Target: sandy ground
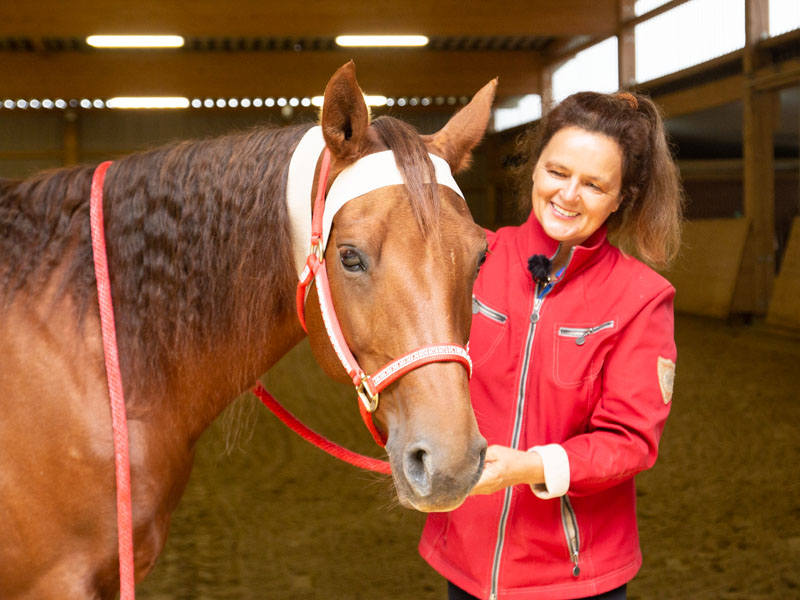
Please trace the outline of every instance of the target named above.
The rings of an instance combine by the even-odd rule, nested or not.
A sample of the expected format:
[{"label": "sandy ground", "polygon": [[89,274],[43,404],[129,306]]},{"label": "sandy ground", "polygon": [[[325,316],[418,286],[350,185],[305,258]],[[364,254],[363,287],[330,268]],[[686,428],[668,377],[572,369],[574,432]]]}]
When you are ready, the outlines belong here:
[{"label": "sandy ground", "polygon": [[[630,599],[800,599],[800,338],[772,333],[759,326],[736,325],[682,316],[677,320],[678,364],[673,408],[655,468],[639,476],[639,515],[645,566],[629,587]],[[335,461],[290,433],[252,397],[238,402],[203,437],[190,485],[174,516],[168,545],[148,579],[136,589],[140,600],[185,599],[445,599],[444,582],[417,556],[416,545],[424,516],[397,506],[390,481]],[[314,365],[305,342],[290,353],[264,380],[268,388],[312,427],[362,453],[379,454],[360,421],[351,389],[330,383]]]}]

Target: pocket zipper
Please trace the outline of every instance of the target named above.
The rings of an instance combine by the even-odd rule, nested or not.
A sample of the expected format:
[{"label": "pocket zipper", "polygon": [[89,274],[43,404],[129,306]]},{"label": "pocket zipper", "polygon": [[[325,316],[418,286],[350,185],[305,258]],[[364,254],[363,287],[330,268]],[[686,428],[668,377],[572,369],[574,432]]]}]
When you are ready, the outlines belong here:
[{"label": "pocket zipper", "polygon": [[614,320],[589,328],[578,328],[560,327],[558,330],[558,335],[564,337],[575,337],[575,343],[580,346],[584,344],[587,336],[609,328],[614,327]]},{"label": "pocket zipper", "polygon": [[491,308],[473,296],[472,299],[472,314],[482,314],[488,318],[497,322],[503,324],[507,321],[507,316]]},{"label": "pocket zipper", "polygon": [[575,512],[568,497],[563,495],[561,498],[561,514],[562,524],[570,555],[570,559],[573,563],[572,574],[576,578],[580,575],[580,568],[578,564],[580,548],[580,536]]}]

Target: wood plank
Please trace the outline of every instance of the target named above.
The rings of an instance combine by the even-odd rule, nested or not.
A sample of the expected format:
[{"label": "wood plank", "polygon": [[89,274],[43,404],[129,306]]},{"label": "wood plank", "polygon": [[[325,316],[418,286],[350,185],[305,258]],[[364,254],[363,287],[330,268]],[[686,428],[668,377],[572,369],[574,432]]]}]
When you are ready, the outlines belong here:
[{"label": "wood plank", "polygon": [[792,228],[781,266],[780,272],[774,283],[773,293],[766,319],[768,324],[780,327],[800,329],[800,217],[794,217]]},{"label": "wood plank", "polygon": [[621,89],[626,89],[635,85],[636,81],[636,75],[635,34],[634,27],[626,24],[626,21],[631,19],[635,12],[635,0],[619,0],[618,30],[617,32],[619,49],[618,56],[618,77],[619,81],[618,86]]},{"label": "wood plank", "polygon": [[[743,107],[744,213],[752,224],[752,243],[748,248],[748,263],[751,267],[751,272],[741,274],[751,286],[754,297],[753,305],[748,312],[758,315],[766,315],[769,306],[775,271],[775,248],[774,130],[780,99],[775,91],[758,91],[749,85],[744,88]],[[743,57],[743,75],[749,83],[755,79],[757,70],[767,59],[766,53],[759,51],[758,44],[768,29],[768,0],[745,0],[746,41]]]},{"label": "wood plank", "polygon": [[252,52],[208,53],[173,51],[137,52],[116,51],[38,55],[31,53],[0,53],[0,98],[107,98],[116,96],[173,95],[192,97],[314,96],[322,94],[327,82],[336,69],[352,58],[356,64],[359,82],[366,93],[390,96],[470,96],[492,78],[500,76],[498,98],[538,92],[541,63],[537,53],[518,51],[462,51],[377,50],[357,49],[325,52]]},{"label": "wood plank", "polygon": [[407,0],[403,2],[380,0],[345,2],[338,0],[306,0],[302,3],[255,0],[238,0],[234,3],[221,3],[217,0],[169,1],[157,0],[107,0],[76,0],[70,3],[59,0],[38,0],[34,2],[0,2],[0,36],[84,36],[101,33],[165,33],[202,36],[215,35],[246,36],[312,36],[360,33],[384,34],[467,35],[567,35],[612,33],[616,24],[616,0],[523,0],[495,0],[491,2],[464,2],[460,0]]},{"label": "wood plank", "polygon": [[688,222],[684,229],[681,251],[673,266],[665,275],[676,288],[675,310],[680,312],[726,319],[730,312],[749,227],[748,219],[705,219]]},{"label": "wood plank", "polygon": [[742,75],[735,75],[676,92],[658,95],[653,98],[663,109],[667,117],[674,117],[697,112],[741,100],[744,92],[745,80]]},{"label": "wood plank", "polygon": [[800,84],[800,59],[790,59],[772,66],[758,70],[752,84],[753,89],[757,91],[765,91],[778,89],[795,86]]}]

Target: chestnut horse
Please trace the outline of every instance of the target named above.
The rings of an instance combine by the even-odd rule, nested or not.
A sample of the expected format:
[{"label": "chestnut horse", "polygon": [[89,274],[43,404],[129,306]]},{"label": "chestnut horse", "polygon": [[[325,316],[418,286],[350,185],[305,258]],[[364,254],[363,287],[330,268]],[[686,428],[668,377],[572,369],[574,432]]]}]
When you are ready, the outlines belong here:
[{"label": "chestnut horse", "polygon": [[[297,274],[286,198],[287,172],[291,154],[310,124],[277,129],[263,128],[204,141],[188,141],[119,159],[108,171],[104,189],[105,226],[120,357],[129,423],[136,580],[148,574],[164,545],[170,516],[187,485],[197,441],[220,412],[305,336],[293,306]],[[0,180],[0,549],[0,595],[4,600],[113,598],[119,586],[112,435],[89,231],[89,192],[93,168],[77,167],[41,174],[25,181]],[[385,116],[371,122],[351,63],[339,69],[326,87],[320,125],[332,157],[330,181],[355,160],[379,151],[392,150],[405,184],[381,187],[350,201],[336,214],[326,252],[332,296],[347,343],[368,374],[406,352],[429,344],[469,342],[471,288],[487,243],[481,229],[473,222],[464,200],[449,187],[430,185],[431,153],[443,158],[454,172],[466,166],[487,125],[496,82],[489,83],[435,135],[419,136],[409,125]],[[428,364],[399,379],[383,392],[375,423],[384,435],[400,503],[423,511],[448,510],[463,502],[482,470],[485,447],[470,406],[467,371],[457,363]],[[349,382],[326,336],[312,287],[306,311],[308,334],[317,361],[332,378]]]}]

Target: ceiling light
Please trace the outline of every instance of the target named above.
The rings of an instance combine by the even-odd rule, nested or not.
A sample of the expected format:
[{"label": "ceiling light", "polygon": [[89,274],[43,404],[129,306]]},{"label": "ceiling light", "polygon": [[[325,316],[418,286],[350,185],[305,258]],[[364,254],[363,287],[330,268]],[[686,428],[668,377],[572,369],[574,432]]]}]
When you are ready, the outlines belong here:
[{"label": "ceiling light", "polygon": [[335,41],[339,46],[348,47],[359,47],[370,46],[374,47],[409,46],[424,46],[428,44],[428,37],[421,35],[342,35],[336,37]]},{"label": "ceiling light", "polygon": [[188,98],[182,97],[116,97],[108,100],[105,105],[109,108],[120,109],[161,109],[188,108],[190,104]]},{"label": "ceiling light", "polygon": [[[382,95],[364,95],[365,103],[369,106],[377,107],[381,106],[385,106],[387,103],[387,97]],[[316,107],[320,107],[323,105],[324,97],[322,96],[316,96],[311,99],[311,104]]]},{"label": "ceiling light", "polygon": [[175,35],[93,35],[86,38],[87,45],[99,48],[150,48],[181,47],[185,44],[183,37]]}]

